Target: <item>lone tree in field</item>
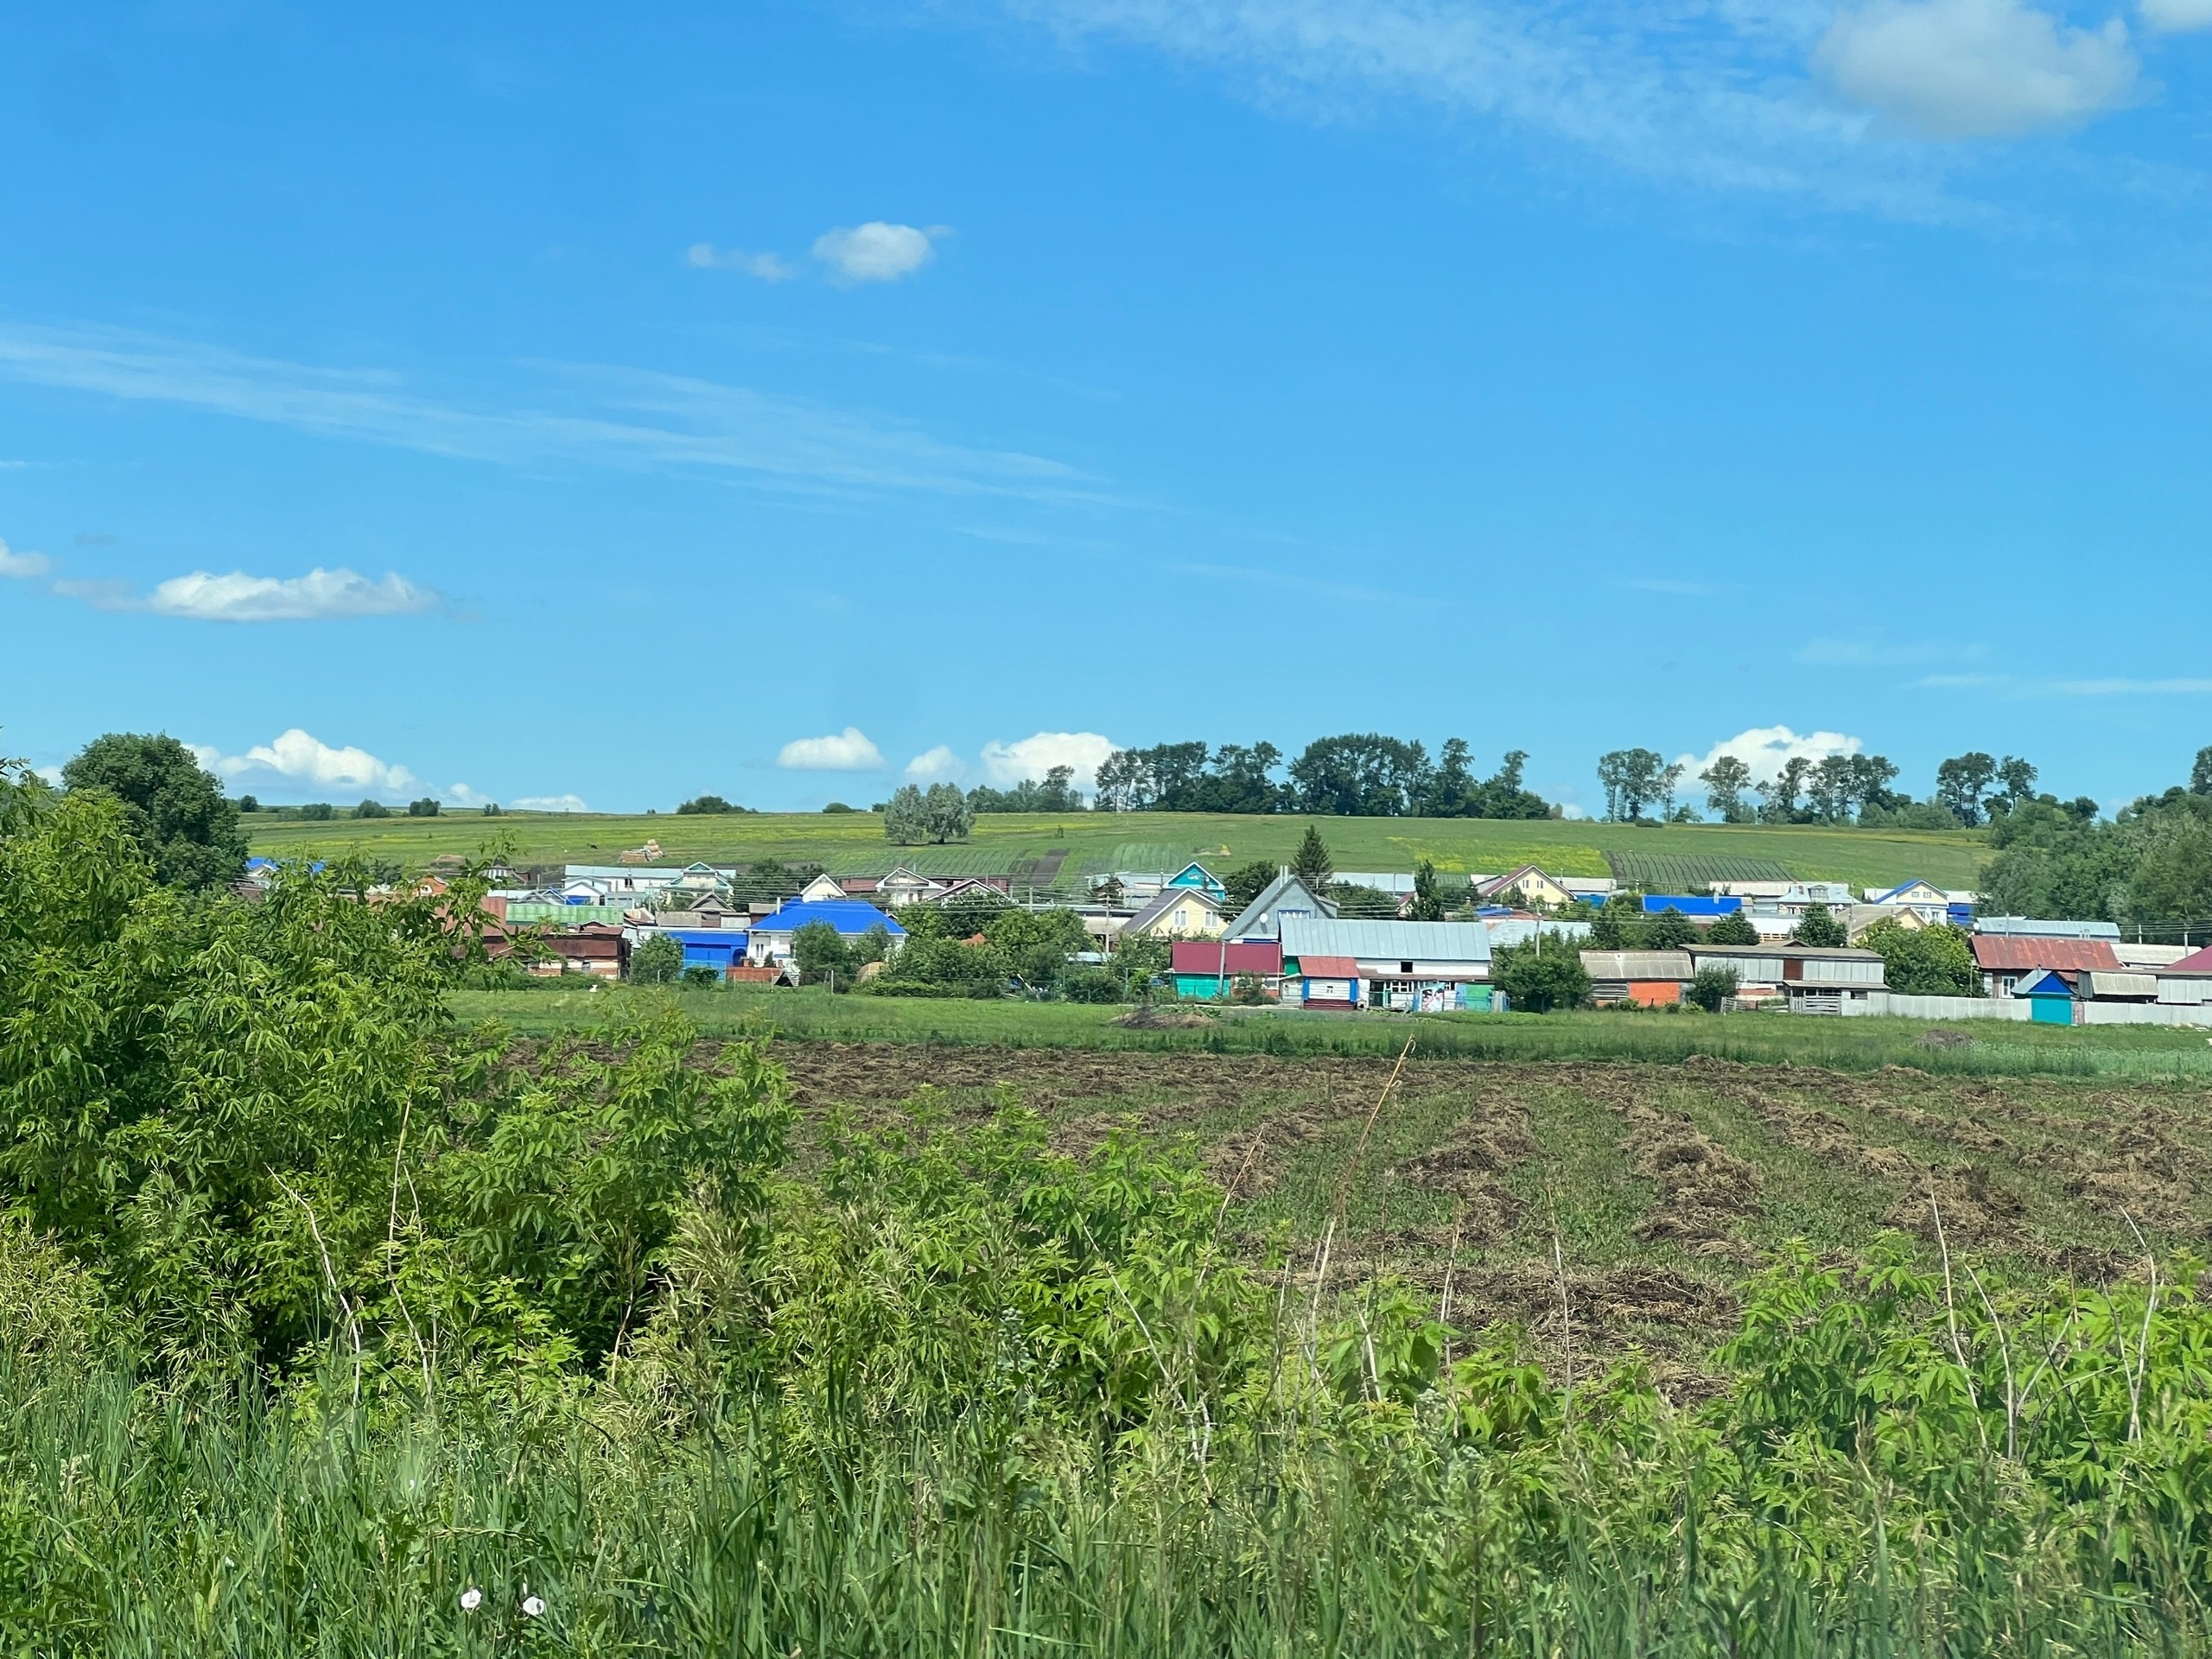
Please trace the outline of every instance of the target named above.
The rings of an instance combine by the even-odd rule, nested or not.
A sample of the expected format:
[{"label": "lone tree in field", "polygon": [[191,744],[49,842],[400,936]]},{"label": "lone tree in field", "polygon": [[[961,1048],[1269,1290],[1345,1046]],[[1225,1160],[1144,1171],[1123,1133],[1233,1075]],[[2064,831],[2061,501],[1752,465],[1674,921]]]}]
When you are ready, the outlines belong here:
[{"label": "lone tree in field", "polygon": [[248,846],[235,804],[225,798],[219,785],[179,741],[165,734],[109,734],[94,741],[64,768],[64,784],[71,791],[103,789],[124,802],[125,826],[154,867],[156,880],[164,886],[196,890],[223,886],[242,875]]},{"label": "lone tree in field", "polygon": [[904,846],[968,839],[975,817],[958,785],[940,782],[925,791],[915,785],[906,785],[895,791],[883,812],[886,838]]},{"label": "lone tree in field", "polygon": [[1316,896],[1325,892],[1334,871],[1330,855],[1317,826],[1309,823],[1291,865],[1293,871]]}]

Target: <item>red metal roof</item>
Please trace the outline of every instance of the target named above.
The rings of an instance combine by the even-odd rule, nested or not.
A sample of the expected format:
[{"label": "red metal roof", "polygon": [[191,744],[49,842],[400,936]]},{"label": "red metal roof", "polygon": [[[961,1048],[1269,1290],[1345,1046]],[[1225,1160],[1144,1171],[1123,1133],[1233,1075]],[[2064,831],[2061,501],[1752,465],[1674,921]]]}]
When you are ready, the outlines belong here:
[{"label": "red metal roof", "polygon": [[2207,947],[2164,967],[2151,971],[2165,974],[2212,974],[2212,947]]},{"label": "red metal roof", "polygon": [[1306,956],[1299,959],[1302,976],[1308,978],[1356,978],[1359,977],[1357,960],[1350,957]]},{"label": "red metal roof", "polygon": [[1268,940],[1227,944],[1203,941],[1178,941],[1171,948],[1172,970],[1179,975],[1205,975],[1214,974],[1274,976],[1281,972],[1281,947],[1277,941]]},{"label": "red metal roof", "polygon": [[2121,971],[2121,966],[2108,941],[2094,939],[2058,938],[2028,936],[1979,934],[1972,940],[1976,963],[1986,971],[2019,972],[2051,968],[2069,971]]}]

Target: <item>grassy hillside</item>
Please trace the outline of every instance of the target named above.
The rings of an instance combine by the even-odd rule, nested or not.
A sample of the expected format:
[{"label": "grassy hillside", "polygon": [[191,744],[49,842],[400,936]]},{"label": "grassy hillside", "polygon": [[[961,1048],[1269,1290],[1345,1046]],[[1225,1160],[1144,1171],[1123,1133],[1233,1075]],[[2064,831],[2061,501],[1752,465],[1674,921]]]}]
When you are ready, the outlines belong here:
[{"label": "grassy hillside", "polygon": [[[474,816],[311,823],[250,819],[254,851],[279,857],[357,852],[417,868],[442,853],[471,853],[495,836],[506,838],[522,860],[535,864],[607,861],[652,836],[671,861],[745,862],[763,856],[819,862],[838,874],[880,873],[902,861],[938,874],[997,873],[1065,849],[1064,880],[1088,868],[1172,868],[1197,857],[1219,870],[1256,860],[1288,861],[1309,820],[1295,817],[1152,814],[985,815],[965,846],[903,849],[887,842],[877,815],[769,814],[708,817],[512,814],[494,820]],[[1586,822],[1328,818],[1317,820],[1339,870],[1407,871],[1425,856],[1444,872],[1501,873],[1529,861],[1560,874],[1605,875],[1607,849],[1679,857],[1770,861],[1799,878],[1843,880],[1859,887],[1922,877],[1946,887],[1971,887],[1987,848],[1976,834],[1745,825],[1635,826]]]}]

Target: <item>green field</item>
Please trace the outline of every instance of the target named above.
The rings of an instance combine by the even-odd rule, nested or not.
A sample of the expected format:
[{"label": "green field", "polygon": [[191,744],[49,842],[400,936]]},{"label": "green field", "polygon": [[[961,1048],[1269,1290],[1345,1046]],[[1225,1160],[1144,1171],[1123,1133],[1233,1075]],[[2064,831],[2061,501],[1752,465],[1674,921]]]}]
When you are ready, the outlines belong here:
[{"label": "green field", "polygon": [[1847,880],[1857,887],[1923,878],[1945,887],[1971,887],[1988,849],[1979,834],[1752,825],[1641,826],[1581,821],[1517,821],[1081,813],[1058,817],[985,814],[965,845],[904,849],[887,842],[877,815],[766,814],[705,817],[509,814],[495,820],[475,816],[305,822],[250,817],[253,851],[275,857],[358,854],[418,868],[442,853],[470,854],[499,836],[529,865],[613,861],[620,851],[657,839],[667,861],[743,863],[762,857],[817,862],[838,874],[879,874],[901,863],[936,874],[1001,873],[1064,849],[1063,885],[1090,871],[1173,868],[1197,858],[1219,871],[1257,860],[1288,861],[1309,821],[1319,824],[1338,870],[1405,872],[1427,857],[1442,872],[1500,874],[1531,862],[1558,874],[1605,876],[1609,850],[1644,860],[1770,861],[1801,879]]},{"label": "green field", "polygon": [[670,996],[709,1039],[776,1035],[790,1041],[1297,1055],[1395,1056],[1411,1036],[1419,1056],[1512,1062],[1609,1060],[1670,1065],[1698,1055],[1742,1063],[1870,1072],[1897,1066],[1943,1075],[2212,1079],[2212,1047],[2200,1032],[2152,1027],[2065,1027],[1999,1021],[1973,1022],[1930,1041],[1929,1023],[1910,1020],[1590,1010],[1541,1015],[1338,1014],[1223,1007],[1207,1022],[1185,1029],[1137,1029],[1118,1023],[1129,1011],[1116,1006],[833,995],[819,986],[798,990],[744,987],[643,993],[621,987],[571,988],[574,980],[522,990],[451,992],[448,1003],[464,1023],[493,1019],[537,1038],[596,1024],[637,998]]}]

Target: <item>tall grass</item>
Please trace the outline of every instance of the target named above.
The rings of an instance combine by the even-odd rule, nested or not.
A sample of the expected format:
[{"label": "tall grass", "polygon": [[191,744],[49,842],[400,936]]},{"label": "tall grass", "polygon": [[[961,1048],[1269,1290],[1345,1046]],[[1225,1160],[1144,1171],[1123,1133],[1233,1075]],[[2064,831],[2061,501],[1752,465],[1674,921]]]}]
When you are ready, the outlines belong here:
[{"label": "tall grass", "polygon": [[[1624,1471],[1596,1455],[1560,1470],[1559,1524],[1540,1541],[1510,1518],[1520,1506],[1481,1457],[1380,1457],[1286,1441],[1252,1444],[1199,1470],[1171,1456],[1038,1471],[993,1422],[957,1423],[902,1445],[868,1440],[849,1460],[795,1457],[765,1416],[728,1415],[673,1441],[614,1413],[532,1429],[283,1405],[247,1391],[187,1404],[111,1368],[79,1376],[15,1361],[0,1366],[7,1487],[0,1519],[0,1628],[11,1650],[44,1655],[420,1656],[505,1653],[959,1656],[1538,1656],[2148,1655],[2202,1650],[2201,1611],[2093,1538],[2076,1549],[2022,1542],[1992,1503],[1953,1516],[1942,1543],[1871,1478],[1829,1526],[1861,1541],[1822,1565],[1779,1522],[1750,1549],[1714,1549],[1706,1537],[1743,1525],[1731,1495],[1699,1491],[1694,1470]],[[1678,1511],[1633,1529],[1588,1493],[1652,1478],[1687,1495]]]}]

